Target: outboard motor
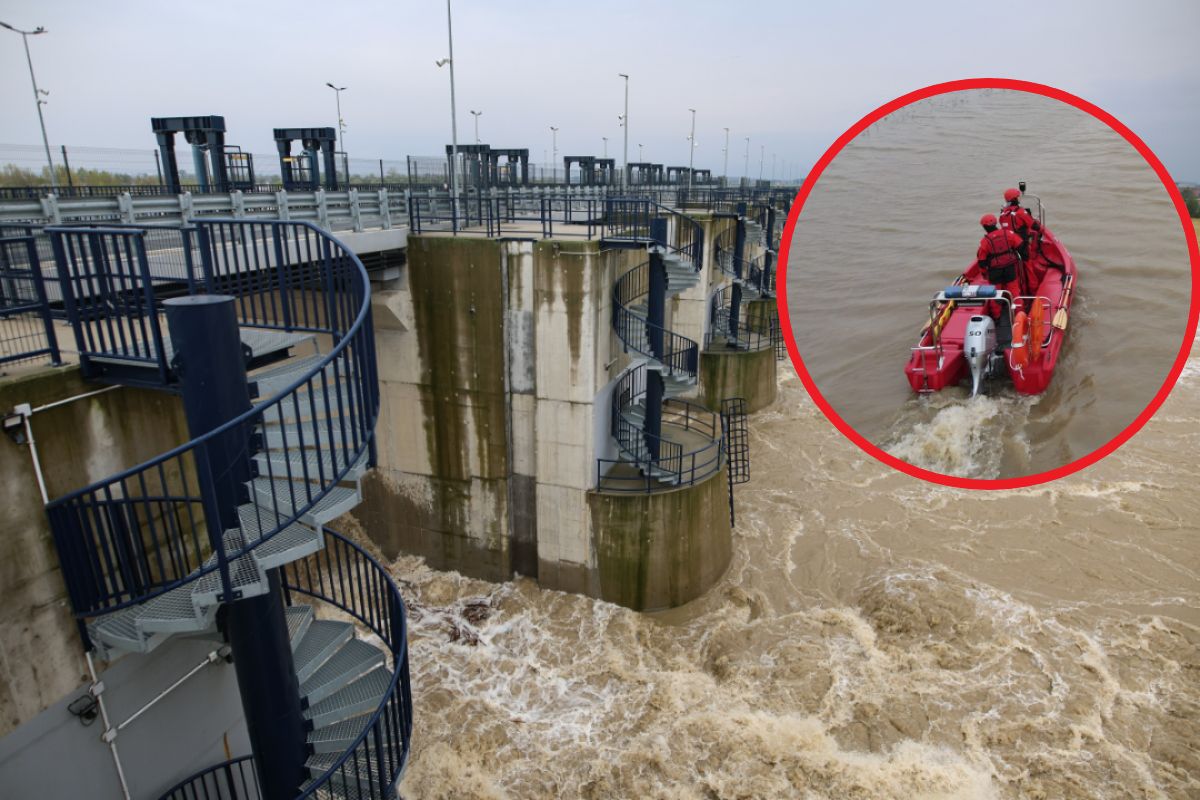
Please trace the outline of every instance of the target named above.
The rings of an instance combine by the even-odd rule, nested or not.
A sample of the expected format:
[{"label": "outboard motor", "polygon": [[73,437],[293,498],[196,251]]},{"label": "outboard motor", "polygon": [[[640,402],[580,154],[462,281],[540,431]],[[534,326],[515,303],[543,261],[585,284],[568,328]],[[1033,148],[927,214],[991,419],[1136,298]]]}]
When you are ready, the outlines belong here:
[{"label": "outboard motor", "polygon": [[966,328],[963,351],[971,370],[972,380],[971,396],[978,395],[985,379],[991,377],[993,357],[996,347],[996,338],[995,323],[990,316],[976,315],[971,317]]}]

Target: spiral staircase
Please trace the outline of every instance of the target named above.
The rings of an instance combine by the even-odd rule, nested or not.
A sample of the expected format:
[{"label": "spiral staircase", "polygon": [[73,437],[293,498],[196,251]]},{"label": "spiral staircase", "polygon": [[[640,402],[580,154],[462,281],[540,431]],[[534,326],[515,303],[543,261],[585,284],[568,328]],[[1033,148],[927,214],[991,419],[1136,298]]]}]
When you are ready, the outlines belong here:
[{"label": "spiral staircase", "polygon": [[[649,200],[618,200],[607,203],[605,243],[643,250],[649,258],[623,274],[613,286],[613,328],[625,351],[633,355],[633,362],[615,384],[610,408],[611,432],[618,449],[618,461],[598,460],[598,485],[601,490],[654,492],[698,482],[718,472],[724,459],[719,419],[709,410],[681,398],[698,385],[700,344],[669,329],[665,323],[665,301],[701,283],[703,259],[703,228],[692,218]],[[677,245],[669,245],[662,233],[655,234],[650,220],[657,219],[665,233],[667,217],[674,222]]]},{"label": "spiral staircase", "polygon": [[[148,654],[174,636],[223,638],[220,609],[279,589],[283,599],[307,748],[306,775],[296,777],[295,798],[391,798],[408,759],[412,724],[404,603],[387,570],[354,543],[325,526],[361,502],[361,477],[373,465],[374,431],[380,409],[368,277],[358,257],[333,236],[308,223],[211,220],[178,229],[178,243],[147,248],[145,231],[134,228],[63,227],[50,229],[64,301],[86,378],[178,391],[181,367],[162,328],[162,300],[173,293],[234,296],[253,406],[239,416],[165,454],[48,503],[47,510],[67,588],[85,646],[110,660],[121,653]],[[166,792],[161,797],[259,800],[262,794],[252,754],[202,770]],[[209,455],[231,437],[240,444],[230,470],[242,478],[233,482],[208,473]],[[163,258],[178,260],[181,250],[189,267],[185,280],[165,279],[156,265]],[[316,607],[337,611],[338,619],[320,619]],[[236,507],[235,524],[217,509]]]}]

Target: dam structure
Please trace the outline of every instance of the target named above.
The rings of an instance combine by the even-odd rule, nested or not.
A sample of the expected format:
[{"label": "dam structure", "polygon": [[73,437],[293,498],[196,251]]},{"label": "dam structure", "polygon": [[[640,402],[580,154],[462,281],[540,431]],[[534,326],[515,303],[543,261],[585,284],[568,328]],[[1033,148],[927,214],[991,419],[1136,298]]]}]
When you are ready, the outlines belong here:
[{"label": "dam structure", "polygon": [[7,441],[0,442],[8,505],[0,644],[9,664],[0,701],[0,782],[17,797],[250,798],[394,798],[421,724],[410,683],[405,601],[386,564],[399,554],[421,555],[432,566],[498,582],[525,575],[547,588],[580,593],[643,611],[677,607],[702,595],[721,578],[730,560],[737,485],[751,478],[747,415],[773,402],[781,347],[773,297],[776,242],[794,191],[766,186],[724,187],[706,176],[644,163],[618,177],[605,159],[571,156],[561,184],[531,184],[526,150],[477,147],[461,155],[465,189],[338,185],[329,128],[276,129],[286,188],[256,184],[252,164],[224,145],[220,117],[156,119],[164,161],[175,133],[188,134],[204,185],[169,182],[162,192],[14,192],[0,199],[0,392]]}]

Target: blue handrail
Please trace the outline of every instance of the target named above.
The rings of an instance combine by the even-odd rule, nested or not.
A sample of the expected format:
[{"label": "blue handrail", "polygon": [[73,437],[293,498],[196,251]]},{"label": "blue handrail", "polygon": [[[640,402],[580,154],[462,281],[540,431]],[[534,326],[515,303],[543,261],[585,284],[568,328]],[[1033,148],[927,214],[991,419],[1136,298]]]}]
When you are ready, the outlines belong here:
[{"label": "blue handrail", "polygon": [[[296,795],[298,800],[315,797],[334,784],[362,788],[361,796],[390,797],[402,777],[411,750],[412,712],[405,605],[398,588],[386,568],[356,543],[326,527],[324,548],[314,556],[315,564],[294,563],[283,567],[282,583],[286,601],[292,605],[296,595],[311,597],[340,608],[368,628],[386,645],[392,661],[392,676],[387,690],[361,732],[329,769]],[[209,767],[183,780],[164,793],[159,800],[261,800],[252,756],[244,756]],[[384,785],[378,785],[377,776],[385,777]]]},{"label": "blue handrail", "polygon": [[[367,273],[356,255],[340,241],[308,222],[256,222],[208,219],[197,224],[203,235],[206,279],[202,288],[212,285],[239,298],[239,315],[246,321],[270,327],[284,327],[282,309],[260,302],[264,290],[285,291],[296,296],[289,312],[293,329],[324,332],[334,339],[332,350],[279,379],[284,385],[243,414],[208,433],[134,467],[53,500],[46,506],[74,612],[81,619],[138,604],[214,571],[219,572],[225,597],[234,598],[228,565],[310,512],[361,460],[370,456],[379,403]],[[283,440],[277,448],[287,466],[277,474],[268,458],[266,475],[275,515],[256,507],[253,518],[231,529],[205,525],[205,508],[214,508],[213,498],[202,496],[199,467],[207,462],[203,451],[214,439],[235,428],[252,429],[277,425]],[[279,234],[287,234],[287,246],[281,250],[288,266],[281,271],[261,259],[244,259],[251,248],[267,241],[273,250]],[[65,237],[131,236],[129,229],[53,228],[57,248]],[[322,440],[330,461],[318,459],[315,475],[302,457],[300,470],[292,471],[293,456],[305,456],[309,443]],[[261,282],[264,265],[288,277],[283,283]],[[184,498],[166,503],[147,499],[160,494]],[[204,567],[206,551],[216,555],[216,562]]]}]

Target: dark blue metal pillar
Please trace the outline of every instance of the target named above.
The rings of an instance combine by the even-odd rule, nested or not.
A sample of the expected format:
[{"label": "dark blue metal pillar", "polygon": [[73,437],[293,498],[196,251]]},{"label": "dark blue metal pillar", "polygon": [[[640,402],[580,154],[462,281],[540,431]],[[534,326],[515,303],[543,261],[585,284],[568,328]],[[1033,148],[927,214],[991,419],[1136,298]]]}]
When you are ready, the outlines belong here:
[{"label": "dark blue metal pillar", "polygon": [[[226,596],[223,609],[263,800],[291,800],[305,776],[306,745],[298,682],[292,660],[278,569],[268,572],[270,592],[247,600]],[[190,437],[196,438],[214,430],[251,408],[244,357],[236,319],[234,298],[220,295],[200,295],[165,300],[167,321],[175,353],[171,368],[179,376]],[[195,451],[204,505],[214,547],[220,546],[222,531],[238,526],[237,506],[245,500],[244,482],[250,478],[250,430],[237,426],[212,438]]]},{"label": "dark blue metal pillar", "polygon": [[766,241],[767,242],[761,281],[761,293],[764,298],[772,298],[771,285],[771,279],[776,253],[772,248],[774,240],[774,229],[776,221],[776,210],[774,206],[769,206],[767,210]]},{"label": "dark blue metal pillar", "polygon": [[[666,354],[665,327],[666,269],[661,253],[652,248],[650,255],[647,302],[648,334],[651,352],[658,361],[665,364],[664,358]],[[652,460],[658,460],[661,433],[662,403],[664,391],[663,377],[660,371],[647,369],[646,378],[646,415],[644,428],[647,446]],[[660,217],[649,220],[650,237],[658,246],[667,247],[667,220]]]},{"label": "dark blue metal pillar", "polygon": [[731,291],[731,300],[729,316],[729,345],[735,347],[738,340],[738,332],[740,317],[740,307],[742,299],[742,284],[744,276],[744,266],[746,235],[746,205],[743,201],[737,205],[737,217],[735,238],[734,265],[735,278]]},{"label": "dark blue metal pillar", "polygon": [[163,177],[169,192],[173,194],[180,193],[179,171],[174,146],[174,133],[166,133],[160,132],[156,135],[162,158]]}]

